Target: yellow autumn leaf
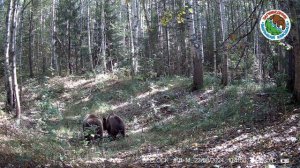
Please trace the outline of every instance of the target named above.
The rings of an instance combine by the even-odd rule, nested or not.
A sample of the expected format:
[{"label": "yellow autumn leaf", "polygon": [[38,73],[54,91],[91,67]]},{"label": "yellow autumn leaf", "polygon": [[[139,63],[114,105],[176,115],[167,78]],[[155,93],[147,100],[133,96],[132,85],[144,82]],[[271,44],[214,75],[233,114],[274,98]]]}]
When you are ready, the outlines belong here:
[{"label": "yellow autumn leaf", "polygon": [[236,41],[237,37],[237,35],[235,34],[230,34],[230,40],[235,41]]}]

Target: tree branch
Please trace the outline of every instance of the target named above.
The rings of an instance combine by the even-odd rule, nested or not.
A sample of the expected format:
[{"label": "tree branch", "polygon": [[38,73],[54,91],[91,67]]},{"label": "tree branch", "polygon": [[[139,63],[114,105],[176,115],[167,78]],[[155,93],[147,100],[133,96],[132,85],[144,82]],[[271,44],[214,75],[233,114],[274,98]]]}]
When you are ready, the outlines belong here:
[{"label": "tree branch", "polygon": [[24,4],[25,4],[21,12],[23,13],[24,11],[30,4],[33,0],[30,0],[26,5],[25,2],[27,1],[24,1]]},{"label": "tree branch", "polygon": [[248,46],[245,46],[242,52],[238,62],[235,68],[234,69],[234,70],[238,70],[237,69],[240,63],[246,52],[246,50]]},{"label": "tree branch", "polygon": [[[232,33],[230,33],[228,37],[222,42],[218,50],[217,48],[217,51],[219,51],[223,48],[225,44],[230,38],[232,34],[233,34],[241,28],[252,16],[256,12],[258,7],[261,5],[263,5],[263,1],[265,0],[261,0],[255,7],[251,13],[238,27],[234,29]],[[250,34],[251,34],[258,22],[258,18],[257,16],[254,24],[253,26],[252,24],[251,30],[245,34],[239,37],[239,39],[233,46],[228,49],[224,49],[224,51],[230,50],[231,49],[237,45],[242,39],[246,37]],[[262,6],[259,11],[258,17],[259,16],[260,16],[262,10]]]}]

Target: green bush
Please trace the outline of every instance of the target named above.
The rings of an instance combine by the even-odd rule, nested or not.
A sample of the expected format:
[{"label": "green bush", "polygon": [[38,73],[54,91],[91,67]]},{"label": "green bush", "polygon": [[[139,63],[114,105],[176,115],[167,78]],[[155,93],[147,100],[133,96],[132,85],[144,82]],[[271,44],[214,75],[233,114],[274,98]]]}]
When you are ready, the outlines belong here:
[{"label": "green bush", "polygon": [[220,79],[217,77],[216,77],[214,73],[205,73],[204,76],[204,88],[208,88],[212,87],[217,88],[221,85],[219,85],[220,83]]},{"label": "green bush", "polygon": [[43,100],[39,103],[39,106],[42,112],[42,115],[43,119],[47,119],[45,120],[52,118],[62,118],[62,115],[59,109],[52,104],[50,99],[48,98],[47,98]]},{"label": "green bush", "polygon": [[288,77],[287,74],[283,73],[276,73],[274,76],[275,82],[278,87],[280,87],[285,86],[287,77]]}]

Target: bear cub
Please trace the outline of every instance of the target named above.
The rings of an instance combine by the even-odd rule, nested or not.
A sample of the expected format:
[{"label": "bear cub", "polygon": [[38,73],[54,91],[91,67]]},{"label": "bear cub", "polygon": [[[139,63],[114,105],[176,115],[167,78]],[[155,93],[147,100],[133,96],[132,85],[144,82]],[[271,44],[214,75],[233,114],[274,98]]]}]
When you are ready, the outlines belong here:
[{"label": "bear cub", "polygon": [[122,119],[118,116],[114,114],[112,114],[107,117],[108,118],[103,117],[103,129],[106,130],[107,130],[109,136],[110,136],[115,140],[117,136],[120,133],[124,138],[125,136],[125,125]]},{"label": "bear cub", "polygon": [[103,136],[103,126],[101,120],[94,114],[87,114],[84,120],[83,121],[83,130],[85,137],[84,135],[85,140],[89,142],[100,138],[101,140]]}]

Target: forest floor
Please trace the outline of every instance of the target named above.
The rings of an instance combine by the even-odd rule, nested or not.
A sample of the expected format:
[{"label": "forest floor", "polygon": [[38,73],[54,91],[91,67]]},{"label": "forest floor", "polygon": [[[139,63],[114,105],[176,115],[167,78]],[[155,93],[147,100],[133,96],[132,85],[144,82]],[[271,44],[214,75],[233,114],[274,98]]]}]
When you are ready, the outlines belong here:
[{"label": "forest floor", "polygon": [[[297,106],[290,103],[291,95],[281,88],[277,88],[271,84],[259,85],[250,81],[242,82],[223,88],[215,84],[219,81],[205,74],[205,86],[202,91],[190,92],[191,79],[181,77],[162,78],[158,80],[128,79],[112,75],[99,75],[95,77],[82,77],[78,76],[32,79],[23,83],[22,98],[23,115],[20,125],[16,125],[12,115],[8,115],[0,110],[0,167],[157,167],[161,166],[170,167],[254,167],[275,166],[300,167],[300,110]],[[87,113],[94,113],[100,116],[106,116],[111,113],[115,113],[125,120],[127,137],[111,141],[105,133],[103,141],[87,145],[82,137],[82,120]],[[0,102],[4,101],[3,90],[0,97]],[[5,103],[0,103],[1,110]]]}]

